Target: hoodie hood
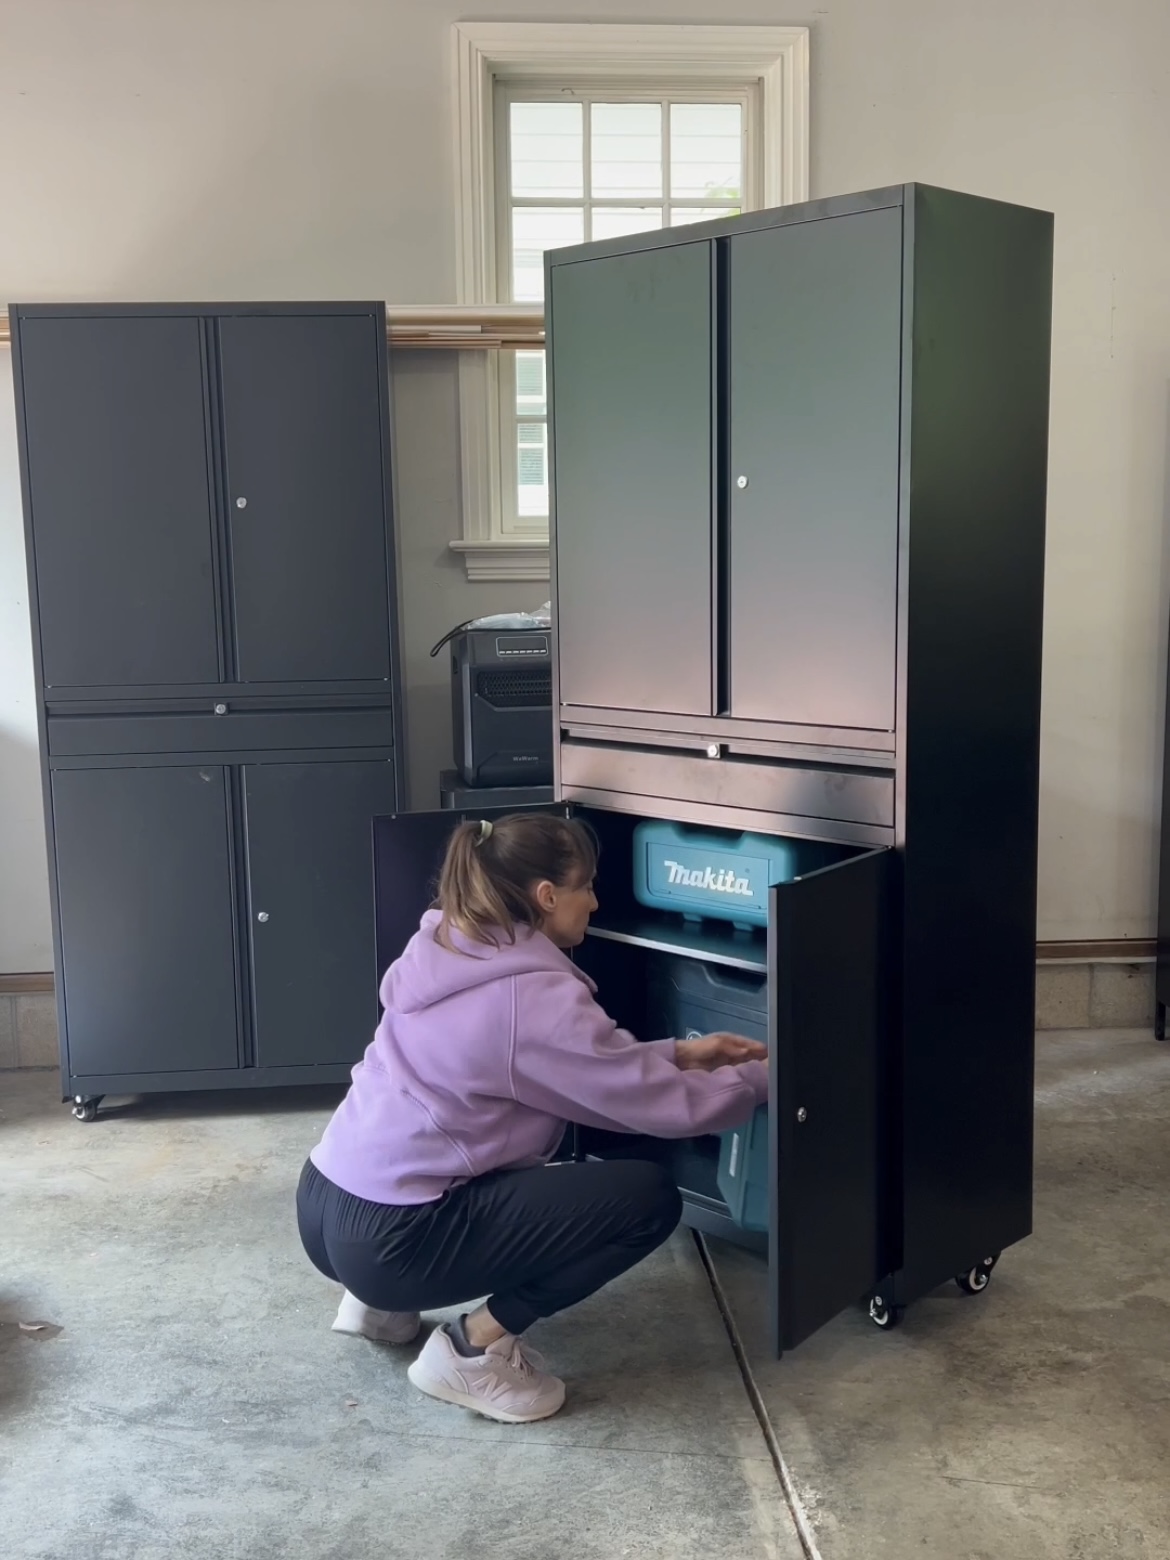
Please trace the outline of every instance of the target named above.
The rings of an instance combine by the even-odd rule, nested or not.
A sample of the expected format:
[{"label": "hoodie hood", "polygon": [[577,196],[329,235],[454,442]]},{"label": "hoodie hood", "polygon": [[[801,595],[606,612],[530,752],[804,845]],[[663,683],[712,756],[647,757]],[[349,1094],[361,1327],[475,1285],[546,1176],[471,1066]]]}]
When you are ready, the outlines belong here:
[{"label": "hoodie hood", "polygon": [[450,937],[458,952],[443,947],[435,937],[442,918],[439,910],[430,910],[423,916],[420,927],[400,957],[384,975],[379,993],[384,1009],[416,1014],[445,1000],[491,982],[517,975],[541,972],[572,975],[592,993],[596,989],[593,982],[542,933],[528,926],[516,926],[514,943],[500,937],[499,947],[475,942],[453,930]]}]

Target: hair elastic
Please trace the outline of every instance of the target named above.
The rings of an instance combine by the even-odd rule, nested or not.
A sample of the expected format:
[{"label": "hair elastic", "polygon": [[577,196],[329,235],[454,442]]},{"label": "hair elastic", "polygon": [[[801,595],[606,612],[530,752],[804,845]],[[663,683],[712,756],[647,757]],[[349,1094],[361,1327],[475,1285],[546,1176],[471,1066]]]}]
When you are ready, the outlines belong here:
[{"label": "hair elastic", "polygon": [[493,831],[493,824],[488,820],[481,820],[479,827],[479,836],[476,843],[481,844],[485,842],[489,839]]}]

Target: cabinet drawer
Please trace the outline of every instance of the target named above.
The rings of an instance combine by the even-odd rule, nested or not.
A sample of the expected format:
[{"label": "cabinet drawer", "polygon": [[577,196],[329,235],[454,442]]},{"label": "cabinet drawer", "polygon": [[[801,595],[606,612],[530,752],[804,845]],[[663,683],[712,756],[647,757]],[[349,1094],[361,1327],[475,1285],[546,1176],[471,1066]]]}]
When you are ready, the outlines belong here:
[{"label": "cabinet drawer", "polygon": [[392,747],[394,741],[392,711],[387,708],[328,711],[229,711],[221,716],[208,713],[133,715],[72,715],[52,717],[48,723],[49,754],[59,758],[113,754],[218,753],[241,751],[335,748]]},{"label": "cabinet drawer", "polygon": [[894,824],[894,777],[890,774],[839,767],[830,768],[730,756],[714,759],[675,749],[646,749],[570,740],[561,743],[561,785],[570,799],[576,790],[669,799],[758,812],[838,821],[883,828]]}]

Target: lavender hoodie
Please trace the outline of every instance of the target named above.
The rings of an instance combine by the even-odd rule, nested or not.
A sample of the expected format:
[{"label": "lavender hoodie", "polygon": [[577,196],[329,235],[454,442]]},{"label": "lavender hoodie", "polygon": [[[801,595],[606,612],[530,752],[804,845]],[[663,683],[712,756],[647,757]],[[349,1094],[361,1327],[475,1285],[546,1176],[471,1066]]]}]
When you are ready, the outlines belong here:
[{"label": "lavender hoodie", "polygon": [[384,1204],[411,1205],[437,1200],[449,1187],[495,1169],[544,1164],[559,1145],[567,1122],[672,1139],[725,1130],[743,1123],[767,1097],[767,1064],[754,1061],[706,1072],[676,1067],[673,1038],[641,1044],[611,1021],[595,1001],[595,984],[542,933],[518,927],[516,941],[493,948],[452,935],[461,952],[450,952],[435,940],[440,914],[432,910],[381,983],[384,1016],[364,1057],[353,1069],[351,1086],[310,1157],[332,1183],[361,1198]]}]

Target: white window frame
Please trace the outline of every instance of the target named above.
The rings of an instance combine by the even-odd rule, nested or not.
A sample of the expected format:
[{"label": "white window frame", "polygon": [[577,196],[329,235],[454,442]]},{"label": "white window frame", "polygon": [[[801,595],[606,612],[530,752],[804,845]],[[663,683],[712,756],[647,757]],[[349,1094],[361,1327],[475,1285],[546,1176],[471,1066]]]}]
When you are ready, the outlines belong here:
[{"label": "white window frame", "polygon": [[[527,205],[540,207],[607,208],[661,206],[665,217],[668,207],[703,206],[709,221],[721,204],[725,215],[764,206],[759,148],[763,111],[759,83],[733,87],[700,82],[690,86],[644,79],[622,80],[533,80],[499,76],[494,82],[495,178],[493,212],[495,227],[495,288],[502,303],[509,292],[508,279],[513,259],[512,212]],[[584,102],[729,103],[741,108],[741,188],[735,199],[673,199],[667,186],[658,197],[641,196],[593,198],[589,171],[580,197],[518,197],[510,191],[509,134],[510,109],[514,103],[547,101],[559,87],[558,100]],[[495,356],[499,492],[493,495],[501,537],[548,541],[548,515],[525,517],[517,513],[518,471],[517,433],[521,418],[516,412],[516,353],[507,350]],[[668,180],[670,149],[664,112],[662,153]],[[591,163],[588,134],[582,148],[586,171]]]},{"label": "white window frame", "polygon": [[[482,308],[498,301],[499,244],[496,219],[497,139],[495,118],[497,81],[570,82],[579,84],[652,85],[655,92],[752,88],[760,95],[760,146],[750,148],[761,203],[768,208],[808,199],[809,161],[808,27],[459,22],[453,28],[453,48],[456,169],[457,302]],[[502,483],[515,456],[501,449],[501,364],[494,351],[460,354],[460,436],[463,535],[450,546],[462,554],[471,580],[545,580],[549,577],[547,524],[506,519]]]}]

